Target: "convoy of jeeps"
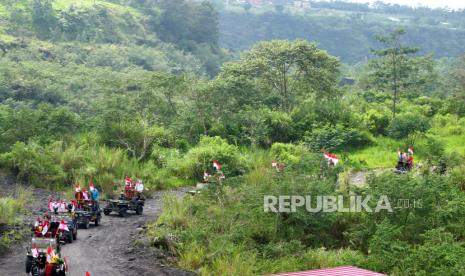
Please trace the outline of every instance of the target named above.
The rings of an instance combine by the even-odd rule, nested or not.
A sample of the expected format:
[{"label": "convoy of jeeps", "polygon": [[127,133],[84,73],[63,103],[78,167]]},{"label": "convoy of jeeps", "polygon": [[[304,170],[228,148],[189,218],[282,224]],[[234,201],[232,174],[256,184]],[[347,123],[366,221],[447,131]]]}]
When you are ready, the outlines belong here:
[{"label": "convoy of jeeps", "polygon": [[[26,274],[34,276],[63,276],[67,275],[68,269],[67,259],[61,255],[61,247],[68,243],[72,243],[78,239],[78,228],[88,229],[92,223],[95,227],[99,226],[102,216],[102,208],[100,208],[100,193],[93,183],[90,183],[89,190],[83,189],[78,185],[75,186],[74,198],[67,204],[63,199],[59,202],[50,197],[46,212],[41,212],[31,227],[31,241],[27,249],[27,253],[25,262]],[[108,199],[106,205],[103,209],[104,215],[110,215],[111,212],[116,212],[122,217],[126,216],[128,210],[132,210],[138,215],[142,215],[144,203],[144,199],[142,195],[144,188],[143,184],[140,180],[134,181],[130,178],[126,176],[124,190],[118,199]],[[88,272],[84,275],[90,275]]]}]

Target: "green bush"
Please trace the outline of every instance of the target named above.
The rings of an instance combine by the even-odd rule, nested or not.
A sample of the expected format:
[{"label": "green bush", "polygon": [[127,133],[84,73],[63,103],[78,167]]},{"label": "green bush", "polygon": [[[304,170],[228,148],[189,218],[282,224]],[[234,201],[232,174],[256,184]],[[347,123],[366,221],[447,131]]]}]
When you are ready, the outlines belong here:
[{"label": "green bush", "polygon": [[303,155],[304,155],[306,151],[304,147],[299,145],[279,143],[275,143],[271,146],[270,153],[271,157],[277,161],[282,162],[287,165],[294,164],[298,163]]},{"label": "green bush", "polygon": [[198,144],[189,150],[183,158],[175,158],[168,160],[167,169],[171,171],[178,177],[189,179],[201,179],[205,170],[211,173],[214,173],[213,164],[213,160],[217,160],[221,165],[221,169],[226,176],[234,176],[244,173],[246,169],[244,160],[236,146],[228,144],[227,141],[218,136],[214,137],[202,136]]},{"label": "green bush", "polygon": [[362,147],[367,145],[372,142],[372,138],[367,132],[352,128],[347,128],[340,125],[332,126],[328,125],[320,128],[317,128],[306,134],[304,138],[306,144],[310,148],[315,151],[324,150],[336,150],[334,151],[346,150],[350,148]]},{"label": "green bush", "polygon": [[401,114],[398,114],[395,119],[391,121],[387,129],[389,136],[393,138],[400,139],[406,138],[410,135],[416,133],[423,133],[427,131],[430,127],[430,122],[428,118],[420,114],[414,113],[405,113]]},{"label": "green bush", "polygon": [[389,124],[389,114],[378,111],[374,109],[370,109],[365,113],[364,117],[364,121],[366,126],[370,132],[376,135],[382,135],[386,133],[386,130]]}]

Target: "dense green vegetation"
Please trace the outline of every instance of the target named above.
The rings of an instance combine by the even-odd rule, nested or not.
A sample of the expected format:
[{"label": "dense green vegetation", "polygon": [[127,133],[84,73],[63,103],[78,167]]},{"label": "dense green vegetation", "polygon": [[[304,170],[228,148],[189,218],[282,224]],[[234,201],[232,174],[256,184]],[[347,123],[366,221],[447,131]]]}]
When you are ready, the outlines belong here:
[{"label": "dense green vegetation", "polygon": [[[202,179],[205,170],[213,175],[210,188],[197,196],[180,199],[166,197],[166,212],[151,225],[148,234],[154,246],[164,247],[174,255],[174,264],[204,275],[251,275],[349,264],[395,275],[464,275],[465,166],[465,59],[453,56],[464,53],[460,43],[462,29],[435,28],[433,33],[422,25],[407,25],[405,30],[384,22],[380,25],[368,23],[373,28],[360,37],[340,28],[337,33],[326,32],[325,28],[347,27],[364,32],[364,25],[352,25],[351,20],[341,21],[339,17],[293,14],[288,11],[264,13],[250,9],[249,13],[217,9],[210,3],[178,0],[148,1],[73,1],[57,0],[0,1],[0,166],[10,171],[20,182],[50,189],[69,189],[75,183],[94,181],[106,196],[112,196],[120,186],[118,182],[126,175],[143,179],[150,189],[160,189],[194,184]],[[263,195],[387,195],[394,205],[400,198],[421,201],[422,208],[403,208],[390,213],[308,213],[303,210],[287,214],[264,213]],[[372,57],[368,62],[355,66],[343,65],[321,38],[320,45],[304,40],[274,40],[259,42],[236,58],[220,46],[228,45],[227,37],[254,21],[263,22],[268,30],[279,32],[288,27],[297,32],[308,20],[318,22],[312,28],[325,34],[337,48],[355,54],[342,60],[354,61],[363,56]],[[416,168],[411,174],[397,175],[389,172],[396,162],[396,148],[406,149],[408,145],[414,145]],[[364,187],[354,187],[350,181],[353,171],[377,169]],[[1,200],[2,223],[9,225],[19,223],[10,219],[17,199]],[[337,167],[328,167],[321,153],[322,149],[337,154],[341,160]],[[218,181],[211,164],[214,159],[220,162],[226,179]],[[272,159],[287,165],[282,174],[270,169]],[[435,37],[435,45],[425,49],[422,36]],[[279,18],[279,26],[267,25],[266,17]],[[454,27],[460,27],[460,18],[451,12]],[[436,60],[423,53],[432,51],[444,59]],[[251,46],[255,38],[243,44],[228,46],[240,48]],[[225,27],[225,20],[235,21],[235,26]],[[301,35],[260,37],[297,38]],[[344,34],[358,40],[344,40]]]},{"label": "dense green vegetation", "polygon": [[[426,171],[418,176],[386,174],[369,178],[368,185],[362,188],[350,187],[336,181],[336,171],[326,167],[319,156],[303,151],[289,148],[279,156],[256,153],[250,156],[254,161],[249,173],[242,177],[230,178],[221,185],[216,185],[198,195],[180,200],[173,196],[165,198],[166,210],[156,223],[149,229],[149,235],[155,245],[169,250],[178,256],[180,266],[203,275],[259,275],[276,272],[295,271],[343,265],[354,265],[393,275],[462,275],[465,271],[463,260],[465,255],[463,222],[465,202],[463,190],[451,177],[430,174]],[[393,213],[382,211],[378,213],[309,213],[302,207],[291,213],[267,213],[262,209],[265,195],[315,195],[371,195],[374,199],[386,194],[394,209]],[[290,154],[293,160],[282,175],[270,168],[271,157],[279,157]],[[404,199],[410,200],[406,208]]]},{"label": "dense green vegetation", "polygon": [[22,230],[23,217],[20,215],[26,213],[25,204],[27,204],[32,200],[32,196],[31,192],[19,186],[15,191],[7,191],[13,195],[6,197],[0,197],[0,253],[2,253],[11,245],[16,241],[22,238],[25,233]]},{"label": "dense green vegetation", "polygon": [[[361,4],[338,1],[311,1],[311,9],[294,8],[292,4],[285,5],[283,9],[278,9],[279,6],[254,6],[250,8],[238,6],[223,6],[220,13],[221,46],[232,49],[247,49],[259,41],[275,39],[306,39],[318,42],[319,46],[333,55],[339,56],[343,62],[350,63],[364,62],[371,57],[370,50],[376,42],[375,35],[389,33],[398,26],[402,26],[407,30],[406,41],[421,48],[420,54],[434,53],[436,57],[448,57],[462,55],[465,41],[464,21],[464,11],[433,10],[426,8],[411,8],[406,6],[390,5],[377,2],[375,7],[371,7],[366,3]],[[293,1],[275,1],[276,3]]]}]

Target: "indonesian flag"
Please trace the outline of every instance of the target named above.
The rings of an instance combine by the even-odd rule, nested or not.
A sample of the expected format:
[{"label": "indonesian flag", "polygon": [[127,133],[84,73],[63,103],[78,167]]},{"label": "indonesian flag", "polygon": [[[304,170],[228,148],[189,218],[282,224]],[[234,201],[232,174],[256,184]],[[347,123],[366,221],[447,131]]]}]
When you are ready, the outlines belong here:
[{"label": "indonesian flag", "polygon": [[81,188],[79,184],[76,184],[75,187],[75,192],[80,192],[81,190]]},{"label": "indonesian flag", "polygon": [[40,223],[40,219],[38,216],[34,224],[34,227],[38,227]]},{"label": "indonesian flag", "polygon": [[43,226],[42,233],[41,231],[42,236],[45,236],[47,233],[49,229],[49,223],[47,222],[45,222]]},{"label": "indonesian flag", "polygon": [[336,164],[337,166],[338,161],[338,157],[334,155],[327,152],[324,152],[324,157],[329,161],[331,160],[335,166]]},{"label": "indonesian flag", "polygon": [[69,229],[67,225],[64,220],[65,219],[62,219],[59,226],[59,230],[64,231],[69,231]]},{"label": "indonesian flag", "polygon": [[47,263],[51,263],[52,258],[56,255],[55,254],[54,250],[50,244],[49,247],[47,249],[46,257],[46,261]]},{"label": "indonesian flag", "polygon": [[413,147],[414,146],[409,146],[408,151],[412,156],[414,154]]},{"label": "indonesian flag", "polygon": [[95,190],[95,185],[91,182],[89,185],[89,190],[91,191]]},{"label": "indonesian flag", "polygon": [[213,167],[217,170],[219,171],[221,167],[221,165],[217,162],[219,161],[215,160],[213,162]]},{"label": "indonesian flag", "polygon": [[48,209],[51,211],[53,211],[53,200],[52,196],[50,196],[48,205]]},{"label": "indonesian flag", "polygon": [[34,244],[32,249],[31,251],[33,258],[38,258],[39,254],[39,251],[36,244]]}]

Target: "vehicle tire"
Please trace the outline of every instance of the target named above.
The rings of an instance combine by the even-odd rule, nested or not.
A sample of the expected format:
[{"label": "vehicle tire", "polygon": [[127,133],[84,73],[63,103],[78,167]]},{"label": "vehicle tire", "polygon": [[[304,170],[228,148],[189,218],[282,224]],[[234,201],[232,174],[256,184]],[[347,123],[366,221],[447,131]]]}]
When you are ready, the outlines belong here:
[{"label": "vehicle tire", "polygon": [[101,218],[97,217],[94,222],[95,224],[95,226],[99,226],[100,220],[100,219]]},{"label": "vehicle tire", "polygon": [[31,273],[32,263],[32,259],[29,255],[28,257],[27,255],[25,264],[26,272],[27,273],[29,273],[27,274]]},{"label": "vehicle tire", "polygon": [[77,240],[77,230],[76,232],[72,234],[72,236],[73,240]]},{"label": "vehicle tire", "polygon": [[73,243],[73,236],[71,232],[70,231],[67,235],[67,243]]},{"label": "vehicle tire", "polygon": [[35,266],[32,266],[31,271],[32,272],[30,272],[32,276],[38,276],[40,275],[40,271],[38,266],[37,265],[33,265]]},{"label": "vehicle tire", "polygon": [[136,214],[138,215],[142,215],[143,211],[143,206],[142,205],[138,205],[136,209]]},{"label": "vehicle tire", "polygon": [[90,223],[89,219],[86,219],[85,223],[84,224],[84,229],[89,229],[90,225]]},{"label": "vehicle tire", "polygon": [[110,210],[104,210],[104,212],[103,210],[104,214],[108,216],[111,212]]},{"label": "vehicle tire", "polygon": [[119,216],[124,217],[127,215],[127,208],[125,207],[121,207],[118,212],[119,214]]}]

